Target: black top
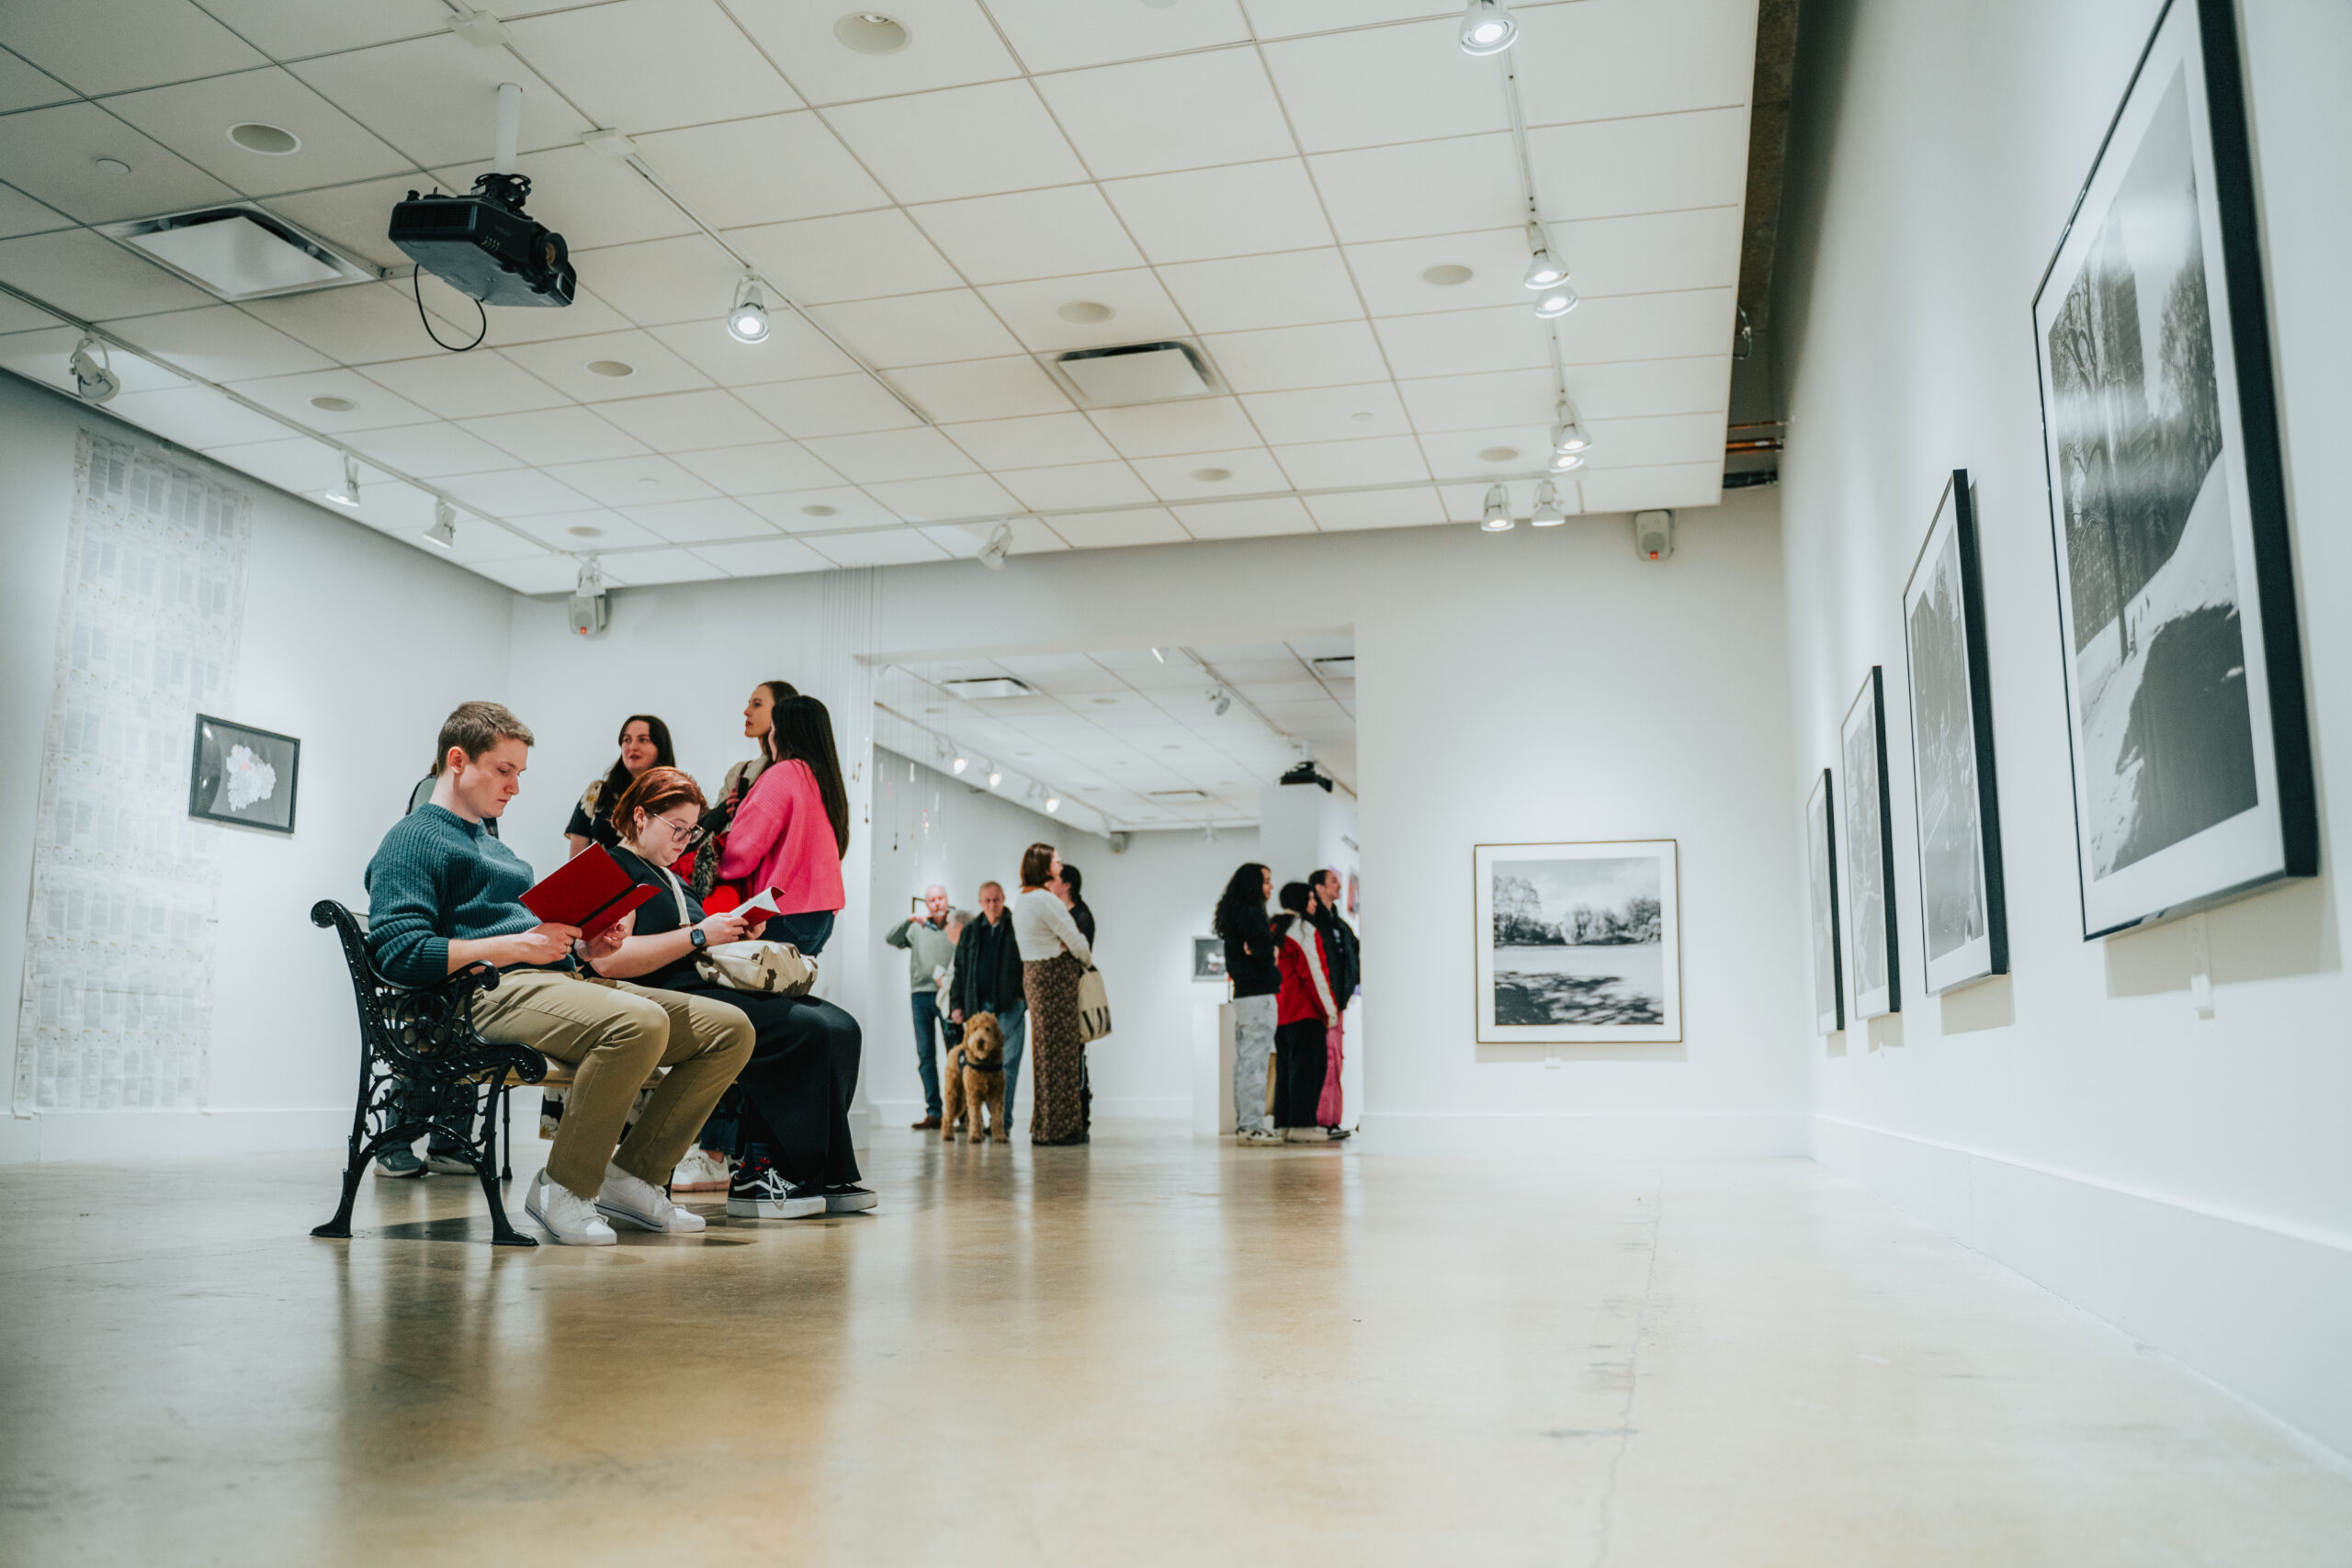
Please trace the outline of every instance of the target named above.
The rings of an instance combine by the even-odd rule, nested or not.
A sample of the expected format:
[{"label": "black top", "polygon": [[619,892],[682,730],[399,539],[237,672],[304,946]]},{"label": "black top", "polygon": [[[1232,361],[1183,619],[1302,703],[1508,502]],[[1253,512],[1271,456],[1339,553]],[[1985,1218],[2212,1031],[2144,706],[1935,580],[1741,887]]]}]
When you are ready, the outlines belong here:
[{"label": "black top", "polygon": [[1324,935],[1332,970],[1329,979],[1335,998],[1344,1008],[1347,998],[1353,994],[1362,978],[1360,939],[1335,909],[1319,908],[1313,923]]},{"label": "black top", "polygon": [[1010,909],[993,925],[983,916],[967,922],[958,940],[955,959],[955,971],[949,1003],[951,1010],[961,1010],[967,1019],[982,1011],[992,1012],[1023,1002],[1023,969]]},{"label": "black top", "polygon": [[[587,838],[611,850],[617,850],[618,837],[601,799],[605,779],[600,778],[590,785],[576,803],[565,829],[566,834]],[[596,808],[592,818],[592,796]]]},{"label": "black top", "polygon": [[1280,975],[1275,941],[1269,924],[1261,923],[1250,929],[1246,921],[1244,931],[1223,932],[1226,951],[1227,972],[1232,982],[1235,999],[1278,993],[1280,987]]},{"label": "black top", "polygon": [[[707,913],[689,887],[684,892],[687,917],[682,920],[669,874],[630,851],[616,845],[610,848],[616,863],[636,882],[650,885],[660,890],[637,909],[633,935],[662,934],[702,922]],[[632,978],[632,983],[654,988],[673,988],[681,982],[698,978],[691,953],[657,970]]]},{"label": "black top", "polygon": [[1075,924],[1091,950],[1096,939],[1096,924],[1091,909],[1083,900],[1080,899],[1070,906],[1069,912]]}]

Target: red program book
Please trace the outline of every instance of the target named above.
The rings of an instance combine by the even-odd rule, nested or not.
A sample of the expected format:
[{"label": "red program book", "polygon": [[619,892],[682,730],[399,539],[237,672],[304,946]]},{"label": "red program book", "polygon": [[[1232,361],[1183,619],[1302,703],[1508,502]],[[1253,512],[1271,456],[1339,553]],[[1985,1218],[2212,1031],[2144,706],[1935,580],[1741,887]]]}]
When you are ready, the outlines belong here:
[{"label": "red program book", "polygon": [[520,902],[544,922],[574,926],[590,938],[633,911],[661,890],[653,885],[635,883],[602,845],[593,843],[521,896]]}]

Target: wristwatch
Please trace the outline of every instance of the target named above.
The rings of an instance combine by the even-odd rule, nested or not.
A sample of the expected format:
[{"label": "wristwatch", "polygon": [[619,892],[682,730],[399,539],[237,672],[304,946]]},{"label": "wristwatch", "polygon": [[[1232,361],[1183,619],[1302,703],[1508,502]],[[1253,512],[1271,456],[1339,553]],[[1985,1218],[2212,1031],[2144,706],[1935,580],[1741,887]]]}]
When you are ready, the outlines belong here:
[{"label": "wristwatch", "polygon": [[698,925],[690,929],[690,944],[693,949],[698,952],[707,947],[708,940],[707,931]]}]

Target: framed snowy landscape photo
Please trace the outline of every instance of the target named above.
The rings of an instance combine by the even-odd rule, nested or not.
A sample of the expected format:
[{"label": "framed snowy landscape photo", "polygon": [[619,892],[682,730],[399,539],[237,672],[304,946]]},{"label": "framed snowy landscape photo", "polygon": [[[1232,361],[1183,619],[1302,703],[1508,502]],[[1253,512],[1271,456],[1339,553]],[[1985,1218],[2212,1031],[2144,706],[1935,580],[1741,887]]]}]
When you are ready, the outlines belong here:
[{"label": "framed snowy landscape photo", "polygon": [[1874,665],[1841,726],[1841,752],[1845,783],[1842,840],[1844,846],[1843,926],[1848,937],[1847,971],[1852,992],[1851,1018],[1864,1020],[1900,1010],[1899,949],[1894,899],[1894,855],[1890,795],[1886,769],[1883,668]]},{"label": "framed snowy landscape photo", "polygon": [[294,831],[300,739],[199,714],[196,719],[188,813],[196,818],[289,834]]},{"label": "framed snowy landscape photo", "polygon": [[2160,17],[2033,302],[2062,626],[2084,932],[2086,940],[2210,904],[2285,876],[2317,873],[2317,823],[2241,70],[2230,0],[2171,0]]},{"label": "framed snowy landscape photo", "polygon": [[1475,848],[1477,1041],[1481,1043],[1678,1043],[1681,1040],[1677,846],[1673,840],[1571,843],[1479,845]]},{"label": "framed snowy landscape photo", "polygon": [[1813,965],[1812,991],[1816,1013],[1816,1032],[1826,1035],[1844,1030],[1846,1023],[1840,934],[1837,896],[1838,868],[1832,772],[1825,767],[1807,799],[1805,819],[1809,911]]}]

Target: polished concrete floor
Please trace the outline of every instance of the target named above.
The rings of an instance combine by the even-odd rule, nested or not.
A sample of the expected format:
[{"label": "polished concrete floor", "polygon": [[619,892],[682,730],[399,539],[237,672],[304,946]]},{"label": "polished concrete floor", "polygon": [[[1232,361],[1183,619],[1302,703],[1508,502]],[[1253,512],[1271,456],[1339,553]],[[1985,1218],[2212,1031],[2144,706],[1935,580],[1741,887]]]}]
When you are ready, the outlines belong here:
[{"label": "polished concrete floor", "polygon": [[2180,1368],[1808,1163],[1548,1164],[1410,1159],[1336,1149],[1235,1150],[1151,1125],[1107,1123],[1091,1148],[965,1147],[892,1130],[868,1161],[879,1213],[826,1222],[713,1224],[702,1238],[633,1237],[610,1249],[493,1250],[466,1182],[371,1183],[351,1242],[306,1235],[332,1207],[333,1160],[317,1156],[0,1170],[0,1563],[1001,1563],[1688,1564],[2342,1564],[2352,1561],[2352,1476]]}]

